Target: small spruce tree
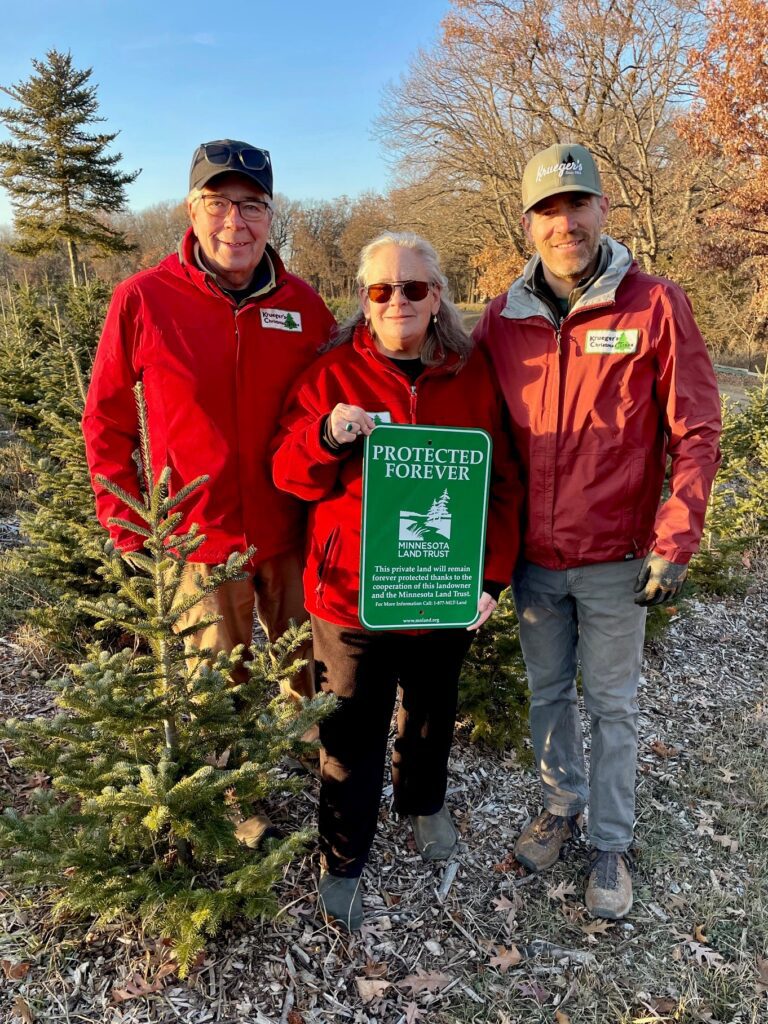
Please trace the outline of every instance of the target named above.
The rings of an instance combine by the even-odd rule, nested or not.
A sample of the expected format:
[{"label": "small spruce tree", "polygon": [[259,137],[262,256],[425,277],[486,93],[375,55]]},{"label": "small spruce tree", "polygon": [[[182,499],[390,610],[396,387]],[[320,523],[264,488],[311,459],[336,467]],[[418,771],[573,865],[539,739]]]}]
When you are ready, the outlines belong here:
[{"label": "small spruce tree", "polygon": [[185,653],[184,637],[216,620],[208,618],[195,627],[173,631],[180,616],[223,581],[236,578],[252,552],[232,556],[207,582],[198,577],[199,593],[182,598],[178,588],[186,562],[204,540],[195,527],[176,535],[182,516],[179,507],[204,477],[168,497],[169,469],[152,481],[145,406],[137,385],[143,468],[149,476],[143,501],[105,480],[100,481],[127,504],[144,525],[120,523],[145,538],[143,550],[123,557],[108,542],[103,571],[114,592],[85,604],[101,628],[112,626],[136,638],[133,645],[116,653],[94,643],[86,660],[53,684],[58,712],[53,718],[6,722],[2,732],[18,752],[15,765],[50,777],[50,788],[37,790],[28,814],[6,809],[0,820],[0,850],[6,851],[5,871],[27,883],[49,887],[57,912],[97,916],[96,926],[121,916],[135,916],[149,933],[172,939],[182,976],[208,936],[236,915],[269,916],[277,909],[273,887],[284,866],[309,839],[305,831],[267,842],[260,855],[238,844],[232,818],[279,789],[295,790],[302,783],[277,776],[276,767],[286,753],[301,747],[301,737],[332,704],[321,695],[296,711],[293,702],[268,694],[301,666],[290,660],[308,636],[308,626],[293,627],[275,643],[253,651],[248,683],[233,685],[232,672],[243,649],[211,658],[210,652]]},{"label": "small spruce tree", "polygon": [[524,740],[528,733],[527,718],[529,693],[525,667],[519,640],[519,626],[510,590],[505,590],[500,598],[498,608],[487,622],[478,632],[463,665],[459,687],[458,720],[466,722],[471,727],[470,738],[474,741],[484,742],[498,749],[510,747],[523,754]]}]

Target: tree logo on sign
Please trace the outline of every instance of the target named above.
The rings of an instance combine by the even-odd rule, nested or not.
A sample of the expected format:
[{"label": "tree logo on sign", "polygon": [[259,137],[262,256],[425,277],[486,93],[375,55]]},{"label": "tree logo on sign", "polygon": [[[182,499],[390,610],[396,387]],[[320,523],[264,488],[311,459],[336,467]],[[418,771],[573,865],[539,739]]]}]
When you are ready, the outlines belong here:
[{"label": "tree logo on sign", "polygon": [[426,513],[421,513],[403,510],[400,512],[399,527],[399,540],[423,540],[433,533],[450,540],[452,517],[448,509],[450,497],[446,488],[440,497],[435,499]]}]

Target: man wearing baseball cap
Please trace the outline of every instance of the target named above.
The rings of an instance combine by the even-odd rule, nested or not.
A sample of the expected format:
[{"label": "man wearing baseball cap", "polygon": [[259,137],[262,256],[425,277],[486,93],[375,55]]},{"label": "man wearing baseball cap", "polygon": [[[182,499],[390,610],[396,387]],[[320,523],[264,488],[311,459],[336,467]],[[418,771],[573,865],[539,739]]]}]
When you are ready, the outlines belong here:
[{"label": "man wearing baseball cap", "polygon": [[[699,546],[708,496],[719,462],[720,407],[714,371],[685,293],[672,282],[642,272],[626,247],[602,232],[609,206],[593,156],[582,145],[556,144],[532,157],[522,180],[523,231],[536,252],[510,290],[491,301],[474,335],[490,351],[510,413],[511,429],[526,472],[527,497],[522,556],[512,581],[531,693],[531,729],[545,809],[525,827],[514,848],[517,859],[533,872],[553,866],[566,843],[579,834],[584,809],[588,807],[589,871],[585,900],[593,916],[622,919],[631,909],[639,683],[646,607],[675,599],[681,588],[688,562]],[[591,772],[587,782],[576,683],[579,667],[591,726]],[[668,461],[670,494],[659,504]]]},{"label": "man wearing baseball cap", "polygon": [[[197,523],[206,537],[189,568],[187,587],[194,590],[193,574],[205,576],[232,553],[255,547],[245,580],[228,582],[191,610],[179,629],[216,614],[222,620],[192,635],[193,644],[216,652],[251,643],[254,610],[270,640],[282,634],[291,620],[305,620],[302,583],[304,528],[302,503],[277,490],[272,484],[270,445],[287,390],[327,339],[335,321],[321,299],[306,283],[288,272],[267,241],[273,214],[273,177],[270,153],[245,142],[227,139],[200,144],[193,156],[186,204],[191,224],[175,253],[120,284],[115,290],[98,347],[82,425],[99,517],[119,549],[128,552],[141,546],[141,537],[108,521],[113,517],[134,521],[132,511],[97,482],[101,474],[135,496],[139,488],[132,454],[138,448],[138,426],[132,390],[137,381],[143,381],[156,474],[167,464],[172,470],[171,487],[176,490],[203,474],[209,479],[182,504],[185,528]],[[293,678],[290,695],[298,699],[314,694],[312,672],[307,669]]]}]

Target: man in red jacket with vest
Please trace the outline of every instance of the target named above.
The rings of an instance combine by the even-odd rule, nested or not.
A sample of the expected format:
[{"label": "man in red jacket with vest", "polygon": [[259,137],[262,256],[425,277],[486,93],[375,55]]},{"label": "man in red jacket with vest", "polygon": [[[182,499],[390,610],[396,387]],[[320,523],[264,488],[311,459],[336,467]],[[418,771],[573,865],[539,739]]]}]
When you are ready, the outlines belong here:
[{"label": "man in red jacket with vest", "polygon": [[[719,463],[720,407],[714,371],[685,293],[672,282],[643,273],[622,244],[601,233],[609,206],[592,156],[582,145],[552,145],[529,161],[523,177],[523,228],[536,253],[509,291],[491,302],[474,334],[490,351],[509,410],[512,433],[524,465],[527,499],[524,541],[513,585],[531,691],[531,730],[546,809],[525,828],[515,847],[516,857],[531,871],[554,865],[564,844],[579,833],[582,812],[587,805],[590,864],[585,903],[593,915],[618,920],[633,906],[631,877],[637,743],[637,706],[646,606],[670,600],[680,592],[689,559],[699,546],[708,495]],[[591,773],[587,783],[576,685],[579,664],[591,727]],[[670,464],[669,497],[659,505],[667,460]]]},{"label": "man in red jacket with vest", "polygon": [[[302,580],[304,532],[303,503],[277,490],[272,483],[270,444],[288,389],[327,339],[335,321],[321,299],[306,283],[288,272],[267,241],[272,219],[273,173],[268,151],[228,138],[200,145],[193,155],[187,206],[191,224],[176,253],[118,285],[113,296],[96,356],[82,424],[99,518],[123,552],[141,547],[142,537],[107,522],[112,516],[133,520],[132,512],[96,482],[97,473],[137,495],[138,483],[132,455],[139,442],[132,387],[143,380],[156,475],[168,464],[173,491],[205,473],[210,479],[182,505],[186,528],[197,522],[206,539],[188,573],[208,574],[213,566],[253,545],[256,550],[246,580],[228,582],[190,611],[185,627],[212,613],[223,619],[193,636],[195,645],[217,651],[251,643],[254,610],[271,641],[284,632],[290,620],[305,621]],[[309,697],[315,692],[311,671],[306,671],[293,679],[292,697]]]}]

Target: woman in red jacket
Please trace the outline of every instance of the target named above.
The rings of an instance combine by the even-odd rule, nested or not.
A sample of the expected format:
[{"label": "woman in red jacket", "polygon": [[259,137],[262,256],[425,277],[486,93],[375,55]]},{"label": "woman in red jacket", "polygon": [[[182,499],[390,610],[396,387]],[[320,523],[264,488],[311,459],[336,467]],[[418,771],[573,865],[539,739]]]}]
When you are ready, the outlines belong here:
[{"label": "woman in red jacket", "polygon": [[417,848],[425,860],[447,859],[459,838],[444,802],[461,664],[473,634],[462,629],[391,632],[365,631],[358,618],[363,438],[374,430],[373,412],[387,412],[392,422],[483,428],[494,438],[494,455],[483,589],[475,630],[487,620],[510,577],[518,549],[520,493],[518,466],[502,424],[502,404],[489,363],[480,351],[474,351],[459,314],[445,294],[447,283],[432,245],[415,235],[384,233],[363,249],[358,273],[361,312],[340,330],[326,352],[299,380],[287,406],[274,464],[276,486],[310,503],[308,553],[304,579],[306,604],[312,620],[317,678],[323,690],[338,696],[337,708],[320,724],[321,772],[319,827],[323,866],[319,886],[321,911],[354,930],[362,924],[360,878],[375,833],[390,723],[398,684],[403,692],[391,769],[396,811],[410,816]]}]

